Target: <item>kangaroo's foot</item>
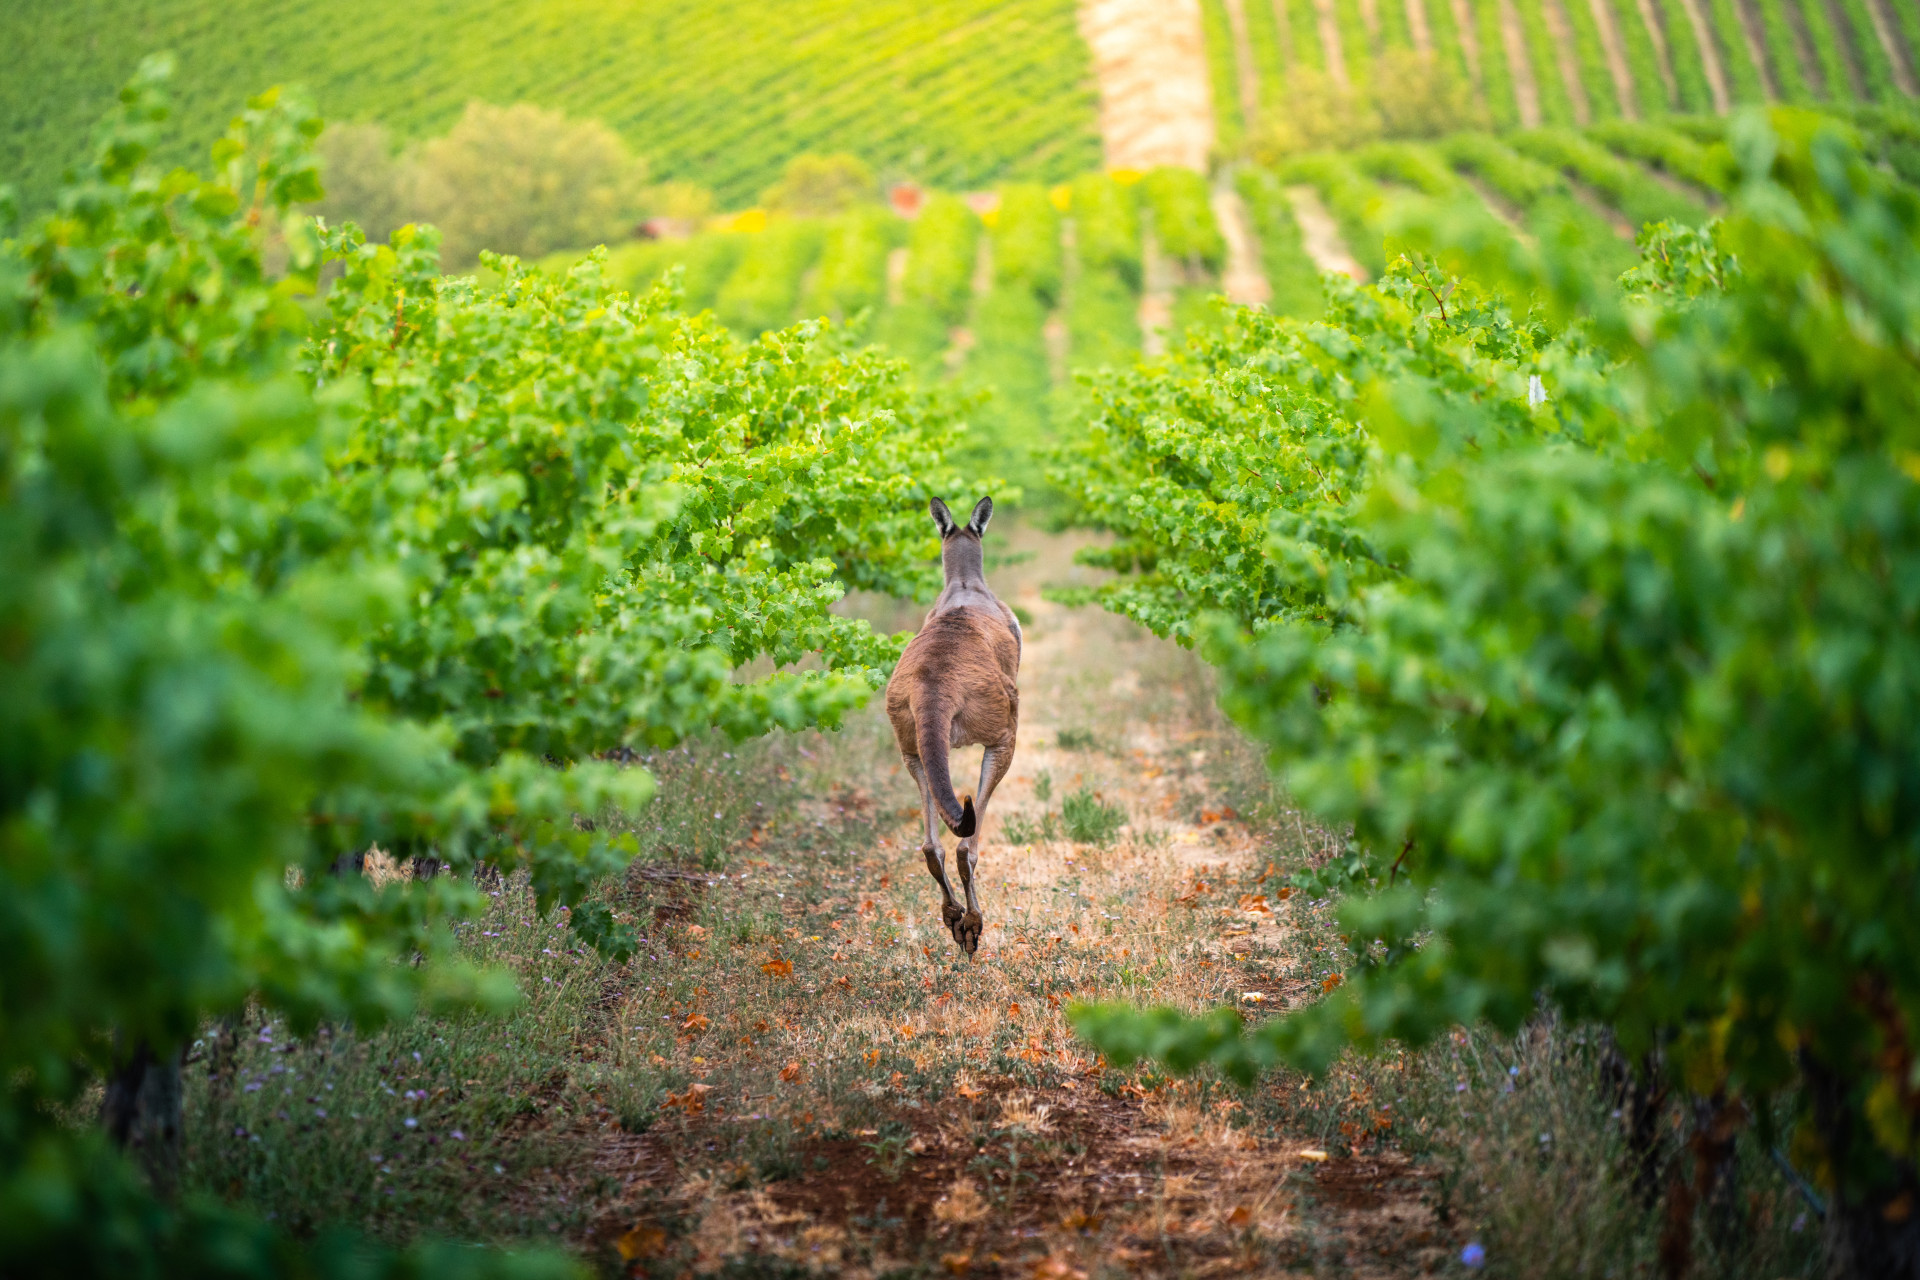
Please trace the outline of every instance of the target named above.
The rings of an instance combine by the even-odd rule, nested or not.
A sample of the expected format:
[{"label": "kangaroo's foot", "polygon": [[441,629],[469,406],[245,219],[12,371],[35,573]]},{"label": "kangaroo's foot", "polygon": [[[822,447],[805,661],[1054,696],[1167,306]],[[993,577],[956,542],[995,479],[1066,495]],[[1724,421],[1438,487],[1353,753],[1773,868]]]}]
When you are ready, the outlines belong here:
[{"label": "kangaroo's foot", "polygon": [[978,911],[962,909],[956,902],[946,902],[942,907],[943,922],[955,940],[970,957],[975,953],[983,930],[983,921]]},{"label": "kangaroo's foot", "polygon": [[957,903],[943,903],[942,912],[943,921],[954,939],[970,958],[975,954],[984,929],[984,922],[978,911],[961,908]]},{"label": "kangaroo's foot", "polygon": [[960,917],[960,923],[954,926],[954,942],[960,943],[960,949],[970,956],[979,949],[979,936],[987,930],[987,922],[979,917],[979,912],[964,912]]}]

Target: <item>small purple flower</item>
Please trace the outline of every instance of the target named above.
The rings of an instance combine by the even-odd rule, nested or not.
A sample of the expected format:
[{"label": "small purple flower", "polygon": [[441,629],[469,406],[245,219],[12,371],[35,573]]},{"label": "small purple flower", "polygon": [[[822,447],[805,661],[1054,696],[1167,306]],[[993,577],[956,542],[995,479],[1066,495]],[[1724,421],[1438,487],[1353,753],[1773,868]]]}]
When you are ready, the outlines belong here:
[{"label": "small purple flower", "polygon": [[244,1088],[244,1092],[258,1092],[262,1087],[262,1082],[256,1081],[247,1084]]},{"label": "small purple flower", "polygon": [[1479,1242],[1475,1241],[1467,1244],[1463,1249],[1461,1255],[1461,1264],[1469,1269],[1480,1269],[1485,1265],[1486,1257],[1486,1251]]},{"label": "small purple flower", "polygon": [[456,1129],[451,1132],[450,1136],[453,1141],[464,1141],[465,1137],[463,1131]]},{"label": "small purple flower", "polygon": [[413,1129],[417,1127],[418,1122],[416,1118],[412,1117],[406,1117],[403,1121],[404,1126],[409,1129]]},{"label": "small purple flower", "polygon": [[316,1107],[315,1112],[316,1117],[323,1120],[328,1118],[328,1113],[324,1108]]}]

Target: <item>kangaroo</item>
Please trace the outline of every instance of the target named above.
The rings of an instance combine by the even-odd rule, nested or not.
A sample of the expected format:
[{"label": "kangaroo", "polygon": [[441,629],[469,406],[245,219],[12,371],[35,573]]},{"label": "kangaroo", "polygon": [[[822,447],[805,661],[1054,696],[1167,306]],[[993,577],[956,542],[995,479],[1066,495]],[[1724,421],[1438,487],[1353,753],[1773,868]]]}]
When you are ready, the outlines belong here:
[{"label": "kangaroo", "polygon": [[[1014,753],[1018,719],[1017,677],[1024,642],[1017,618],[993,593],[984,578],[982,538],[992,513],[992,498],[981,498],[964,527],[957,525],[944,501],[934,498],[929,509],[941,536],[944,585],[921,629],[907,647],[886,689],[886,707],[902,757],[921,792],[925,833],[923,851],[929,871],[943,893],[942,918],[953,937],[970,957],[975,953],[984,927],[974,881],[981,827],[991,795],[1007,773]],[[948,760],[951,749],[976,743],[984,747],[977,799],[955,797]],[[957,902],[947,876],[936,814],[960,839],[954,855],[965,894],[965,909]]]}]

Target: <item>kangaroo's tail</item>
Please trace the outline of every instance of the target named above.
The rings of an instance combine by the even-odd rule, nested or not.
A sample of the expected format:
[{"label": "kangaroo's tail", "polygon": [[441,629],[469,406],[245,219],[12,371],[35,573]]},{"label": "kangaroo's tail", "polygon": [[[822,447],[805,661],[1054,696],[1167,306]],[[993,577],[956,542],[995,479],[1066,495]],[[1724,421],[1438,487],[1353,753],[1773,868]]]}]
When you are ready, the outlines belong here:
[{"label": "kangaroo's tail", "polygon": [[949,768],[951,713],[935,699],[929,699],[926,704],[916,707],[916,743],[934,802],[948,828],[963,839],[975,834],[976,818],[972,797],[958,798],[953,789]]}]

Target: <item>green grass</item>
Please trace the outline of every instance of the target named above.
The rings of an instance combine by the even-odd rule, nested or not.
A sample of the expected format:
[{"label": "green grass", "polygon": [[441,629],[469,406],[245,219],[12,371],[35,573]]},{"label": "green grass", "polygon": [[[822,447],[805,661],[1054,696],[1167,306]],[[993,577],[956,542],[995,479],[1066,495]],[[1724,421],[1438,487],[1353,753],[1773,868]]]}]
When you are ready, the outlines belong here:
[{"label": "green grass", "polygon": [[1002,189],[1000,206],[991,226],[993,274],[996,285],[1027,288],[1048,308],[1058,300],[1064,277],[1064,263],[1059,214],[1045,189],[1033,184],[1014,184]]},{"label": "green grass", "polygon": [[914,223],[909,238],[907,271],[902,288],[906,302],[923,304],[947,324],[956,325],[964,321],[971,301],[971,289],[981,225],[978,219],[962,201],[949,195],[932,197]]},{"label": "green grass", "polygon": [[[1284,0],[1277,6],[1272,0],[1245,5],[1249,39],[1259,86],[1260,106],[1263,112],[1272,112],[1284,98],[1287,83],[1286,68],[1276,10],[1284,12]],[[1298,35],[1290,30],[1289,34],[1297,44]]]},{"label": "green grass", "polygon": [[1891,63],[1873,28],[1864,0],[1837,0],[1837,7],[1848,28],[1847,38],[1854,55],[1854,65],[1859,69],[1869,101],[1888,102],[1902,98],[1894,82]]},{"label": "green grass", "polygon": [[888,253],[906,238],[907,225],[889,210],[877,207],[858,209],[833,219],[826,231],[819,262],[801,306],[804,316],[827,316],[844,321],[863,310],[880,308],[886,301],[886,274]]},{"label": "green grass", "polygon": [[1209,270],[1218,270],[1225,259],[1225,242],[1212,210],[1205,178],[1188,170],[1163,167],[1150,172],[1139,185],[1161,251],[1172,259]]},{"label": "green grass", "polygon": [[1114,271],[1134,290],[1139,288],[1142,266],[1139,210],[1137,197],[1138,185],[1122,185],[1104,174],[1092,172],[1074,180],[1071,186],[1070,212],[1075,228],[1076,255],[1083,268]]},{"label": "green grass", "polygon": [[1561,76],[1554,43],[1543,12],[1543,0],[1513,0],[1522,30],[1523,42],[1536,86],[1543,123],[1571,125],[1575,120],[1571,99]]},{"label": "green grass", "polygon": [[1787,0],[1754,0],[1761,24],[1765,51],[1776,87],[1782,100],[1791,103],[1804,104],[1814,102],[1817,96],[1809,84],[1797,51],[1791,19],[1786,10]]},{"label": "green grass", "polygon": [[1632,266],[1638,258],[1632,245],[1616,233],[1607,219],[1580,200],[1556,168],[1521,154],[1489,135],[1473,134],[1452,137],[1441,149],[1450,163],[1477,176],[1488,188],[1520,210],[1526,230],[1538,239],[1577,243],[1601,276],[1613,277]]},{"label": "green grass", "polygon": [[1327,64],[1326,53],[1320,42],[1314,0],[1283,0],[1295,65],[1316,71],[1325,71]]},{"label": "green grass", "polygon": [[1619,37],[1634,89],[1640,115],[1660,114],[1674,108],[1661,73],[1655,46],[1635,0],[1601,0],[1609,5],[1614,28]]},{"label": "green grass", "polygon": [[1356,90],[1364,91],[1371,87],[1373,62],[1373,42],[1367,30],[1358,0],[1333,0],[1335,19],[1349,76]]},{"label": "green grass", "polygon": [[1278,177],[1270,171],[1248,168],[1236,174],[1236,185],[1247,204],[1254,231],[1260,246],[1262,267],[1272,291],[1268,306],[1276,314],[1307,318],[1317,317],[1324,308],[1318,270],[1306,253],[1302,236]]},{"label": "green grass", "polygon": [[1204,46],[1209,75],[1217,146],[1229,150],[1237,147],[1246,135],[1249,122],[1244,119],[1238,90],[1237,63],[1229,20],[1221,0],[1200,0]]},{"label": "green grass", "polygon": [[1734,10],[1735,0],[1707,0],[1706,8],[1710,24],[1716,35],[1717,45],[1728,82],[1730,99],[1735,103],[1759,103],[1766,100],[1760,70],[1755,65]]},{"label": "green grass", "polygon": [[1670,62],[1676,83],[1679,110],[1700,114],[1714,110],[1710,88],[1704,70],[1701,52],[1692,26],[1680,0],[1653,0],[1655,11],[1661,19],[1667,42]]},{"label": "green grass", "polygon": [[1473,84],[1465,51],[1450,0],[1436,0],[1425,5],[1428,25],[1434,45],[1435,55],[1457,83],[1469,86]]},{"label": "green grass", "polygon": [[1490,121],[1497,129],[1511,128],[1519,123],[1518,104],[1511,70],[1508,65],[1496,0],[1468,0],[1473,15],[1481,65],[1484,98]]},{"label": "green grass", "polygon": [[971,324],[974,342],[963,376],[967,385],[989,396],[972,417],[974,433],[961,448],[973,459],[991,464],[1011,475],[1025,476],[1031,455],[1048,437],[1051,375],[1043,336],[1049,307],[1025,282],[999,280],[976,304]]},{"label": "green grass", "polygon": [[723,322],[749,338],[790,323],[797,315],[803,277],[818,256],[824,240],[825,226],[817,219],[774,220],[765,231],[746,237],[746,248],[716,297],[714,309]]},{"label": "green grass", "polygon": [[1842,104],[1858,101],[1858,95],[1848,61],[1840,43],[1841,37],[1825,4],[1803,0],[1798,9],[1824,85],[1826,99]]},{"label": "green grass", "polygon": [[1615,121],[1599,125],[1589,132],[1593,138],[1623,154],[1657,166],[1675,177],[1709,191],[1723,193],[1731,190],[1737,178],[1736,166],[1730,151],[1721,143],[1704,144],[1689,138],[1678,126],[1641,122]]},{"label": "green grass", "polygon": [[1061,810],[1062,822],[1067,835],[1076,842],[1103,845],[1110,844],[1128,819],[1124,809],[1105,803],[1092,788],[1082,788],[1063,797]]},{"label": "green grass", "polygon": [[852,151],[880,171],[962,190],[1005,178],[1063,179],[1100,163],[1095,91],[1072,0],[803,0],[772,7],[735,0],[549,0],[427,0],[411,5],[342,0],[327,5],[249,4],[214,7],[201,0],[13,0],[0,8],[0,48],[7,50],[7,73],[0,77],[0,174],[19,186],[29,209],[49,199],[62,157],[71,156],[142,55],[165,49],[178,55],[176,158],[202,154],[231,115],[235,95],[280,83],[305,85],[329,119],[380,121],[404,139],[443,133],[472,98],[504,104],[523,100],[608,122],[662,175],[708,184],[730,208],[748,204],[797,153]]},{"label": "green grass", "polygon": [[1507,140],[1520,152],[1560,170],[1594,189],[1635,226],[1666,220],[1698,225],[1708,215],[1705,206],[1656,180],[1638,166],[1588,138],[1568,130],[1539,130],[1511,135]]},{"label": "green grass", "polygon": [[[669,267],[680,266],[687,309],[692,313],[711,308],[749,243],[749,237],[731,232],[711,232],[681,240],[635,241],[610,250],[607,266],[607,279],[635,294],[651,286]],[[564,270],[584,255],[578,249],[543,258],[541,265],[548,270]]]},{"label": "green grass", "polygon": [[1281,167],[1280,176],[1286,183],[1303,183],[1316,189],[1334,220],[1350,254],[1373,278],[1381,274],[1386,262],[1377,217],[1384,197],[1377,184],[1364,177],[1350,158],[1332,153],[1318,153],[1294,158]]},{"label": "green grass", "polygon": [[1111,269],[1084,265],[1075,280],[1065,315],[1069,339],[1068,356],[1070,370],[1078,371],[1107,366],[1128,366],[1138,358],[1141,348],[1137,294],[1120,273]]},{"label": "green grass", "polygon": [[1564,0],[1562,8],[1571,26],[1579,75],[1594,120],[1621,115],[1616,86],[1606,64],[1604,49],[1591,7],[1583,0]]}]

